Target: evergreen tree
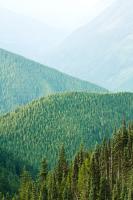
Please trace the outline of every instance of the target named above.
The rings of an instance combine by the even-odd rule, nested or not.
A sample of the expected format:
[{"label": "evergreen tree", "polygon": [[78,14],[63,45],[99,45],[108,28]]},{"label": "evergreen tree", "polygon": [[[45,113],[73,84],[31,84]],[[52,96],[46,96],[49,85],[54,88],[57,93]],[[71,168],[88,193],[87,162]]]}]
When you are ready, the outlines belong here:
[{"label": "evergreen tree", "polygon": [[62,180],[67,176],[68,170],[68,164],[66,158],[64,146],[63,145],[60,151],[59,158],[57,166],[56,174],[57,178],[59,184],[61,184]]},{"label": "evergreen tree", "polygon": [[100,189],[99,200],[111,200],[112,199],[111,196],[110,186],[107,178],[103,177],[101,177],[100,184]]},{"label": "evergreen tree", "polygon": [[[74,161],[68,165],[66,158],[64,147],[62,147],[57,164],[56,168],[50,171],[48,169],[46,159],[42,161],[41,169],[39,173],[39,177],[31,177],[30,173],[24,169],[21,175],[19,192],[13,195],[12,196],[12,192],[4,194],[6,190],[0,192],[0,199],[9,200],[133,200],[133,178],[132,174],[133,170],[132,155],[133,135],[133,126],[130,126],[130,128],[126,128],[125,133],[127,132],[128,143],[123,143],[123,128],[119,130],[111,140],[107,141],[98,146],[93,150],[85,152],[83,149],[79,151],[75,157]],[[128,148],[130,145],[130,151]],[[4,179],[0,177],[2,181]],[[11,184],[14,184],[13,180]],[[4,177],[3,174],[2,172],[2,177]]]},{"label": "evergreen tree", "polygon": [[122,187],[121,195],[120,199],[123,200],[127,200],[128,198],[128,192],[127,188],[125,184],[123,184]]},{"label": "evergreen tree", "polygon": [[92,156],[91,166],[90,171],[91,169],[90,173],[91,171],[91,187],[89,197],[90,200],[98,200],[99,196],[100,179],[99,163],[99,156],[97,150],[96,150]]},{"label": "evergreen tree", "polygon": [[58,189],[56,177],[54,173],[53,173],[49,175],[48,180],[48,200],[54,200],[52,199],[57,200],[58,200]]},{"label": "evergreen tree", "polygon": [[30,198],[31,190],[32,186],[32,182],[30,174],[24,169],[21,176],[20,185],[19,196],[20,200],[29,200]]},{"label": "evergreen tree", "polygon": [[46,181],[47,176],[48,172],[48,165],[46,159],[44,159],[41,164],[40,177],[40,181],[42,182]]},{"label": "evergreen tree", "polygon": [[89,193],[88,189],[89,191],[88,176],[88,172],[86,168],[86,167],[84,162],[80,168],[78,176],[78,188],[79,198],[82,200],[87,200],[89,196],[89,194],[87,193]]},{"label": "evergreen tree", "polygon": [[31,200],[36,200],[37,198],[36,185],[33,181],[32,185],[31,194]]},{"label": "evergreen tree", "polygon": [[72,200],[73,198],[72,190],[71,183],[71,174],[69,171],[68,177],[67,175],[66,181],[63,192],[63,196],[62,199],[65,200]]}]

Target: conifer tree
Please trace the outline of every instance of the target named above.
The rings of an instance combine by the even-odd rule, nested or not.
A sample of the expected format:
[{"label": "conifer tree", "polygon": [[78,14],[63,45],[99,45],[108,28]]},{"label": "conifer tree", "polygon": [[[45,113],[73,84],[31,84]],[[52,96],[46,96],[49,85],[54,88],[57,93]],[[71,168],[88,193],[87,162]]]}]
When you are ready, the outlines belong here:
[{"label": "conifer tree", "polygon": [[53,200],[53,199],[57,200],[58,198],[58,189],[59,191],[58,187],[55,173],[50,173],[48,177],[47,185],[48,195],[48,200]]},{"label": "conifer tree", "polygon": [[128,196],[128,200],[132,200],[133,198],[133,175],[131,178],[130,186],[129,184]]},{"label": "conifer tree", "polygon": [[62,180],[67,176],[68,170],[68,164],[66,158],[64,146],[63,145],[60,151],[59,158],[57,165],[56,175],[57,177],[58,183],[61,184]]},{"label": "conifer tree", "polygon": [[65,200],[72,200],[73,198],[72,190],[71,183],[71,174],[69,171],[68,177],[67,175],[65,186],[64,187],[62,199]]},{"label": "conifer tree", "polygon": [[98,158],[99,160],[98,152],[95,152],[92,156],[91,166],[90,168],[91,172],[90,170],[91,174],[91,185],[89,197],[90,200],[98,200],[99,196],[100,179],[99,165]]},{"label": "conifer tree", "polygon": [[30,198],[30,192],[32,187],[30,186],[32,186],[32,182],[30,174],[24,169],[21,176],[20,186],[19,195],[20,200],[29,200]]},{"label": "conifer tree", "polygon": [[122,132],[123,144],[123,148],[127,145],[128,141],[128,133],[126,125],[126,122],[124,118],[122,126]]},{"label": "conifer tree", "polygon": [[44,180],[45,182],[47,177],[48,171],[48,165],[46,159],[43,159],[42,163],[41,164],[40,176],[40,180],[43,184]]},{"label": "conifer tree", "polygon": [[117,182],[114,186],[112,193],[112,200],[121,200],[120,197],[121,193],[121,189],[120,184],[117,180]]},{"label": "conifer tree", "polygon": [[31,200],[36,200],[37,199],[36,186],[34,182],[32,182],[31,196]]},{"label": "conifer tree", "polygon": [[47,187],[45,182],[41,184],[39,194],[39,200],[47,200],[47,195],[48,197],[47,191]]},{"label": "conifer tree", "polygon": [[89,193],[88,189],[89,191],[88,177],[88,173],[86,168],[85,163],[83,163],[79,170],[78,179],[78,188],[79,198],[82,200],[87,200],[89,196],[88,193]]},{"label": "conifer tree", "polygon": [[128,198],[128,192],[127,187],[124,183],[122,186],[122,189],[120,199],[125,200],[129,199]]},{"label": "conifer tree", "polygon": [[103,177],[101,177],[100,183],[100,187],[99,200],[111,200],[112,199],[111,196],[110,186],[107,178]]}]

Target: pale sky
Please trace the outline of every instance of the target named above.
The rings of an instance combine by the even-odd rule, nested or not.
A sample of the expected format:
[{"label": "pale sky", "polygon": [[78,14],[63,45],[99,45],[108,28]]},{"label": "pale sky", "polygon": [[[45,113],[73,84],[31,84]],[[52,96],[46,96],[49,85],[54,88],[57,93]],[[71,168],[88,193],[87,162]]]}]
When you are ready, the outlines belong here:
[{"label": "pale sky", "polygon": [[40,20],[50,25],[50,26],[54,26],[58,28],[67,29],[75,29],[80,26],[83,25],[89,21],[89,19],[97,14],[105,7],[114,0],[0,0],[0,7],[4,7],[15,12],[23,14],[27,16],[31,16],[32,17]]}]

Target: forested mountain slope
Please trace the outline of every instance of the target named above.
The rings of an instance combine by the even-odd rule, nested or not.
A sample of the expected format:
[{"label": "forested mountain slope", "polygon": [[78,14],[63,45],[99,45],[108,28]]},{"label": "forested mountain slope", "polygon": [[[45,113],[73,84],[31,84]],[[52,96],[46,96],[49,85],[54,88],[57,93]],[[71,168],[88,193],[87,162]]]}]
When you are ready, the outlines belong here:
[{"label": "forested mountain slope", "polygon": [[105,92],[106,90],[102,88],[88,82],[82,81],[78,79],[72,77],[55,70],[42,65],[33,61],[27,59],[23,57],[13,54],[2,49],[0,49],[0,112],[6,112],[12,110],[18,106],[29,102],[37,98],[50,94],[59,92],[78,91],[101,92]]},{"label": "forested mountain slope", "polygon": [[106,87],[111,90],[133,91],[133,59],[132,55],[133,49],[133,13],[132,9],[133,5],[133,0],[114,0],[111,6],[105,10],[88,24],[73,32],[70,36],[66,38],[62,44],[58,46],[49,58],[47,62],[51,66],[58,66],[58,69],[86,80],[89,80]]},{"label": "forested mountain slope", "polygon": [[0,150],[0,199],[2,199],[1,193],[5,194],[9,193],[10,195],[16,193],[16,192],[18,189],[20,181],[20,176],[24,168],[28,170],[33,174],[35,172],[32,167],[29,166],[28,163],[24,162],[20,160],[18,160],[9,152],[4,151],[1,147]]},{"label": "forested mountain slope", "polygon": [[0,145],[5,151],[10,152],[14,155],[16,159],[21,159],[28,162],[31,166],[37,167],[43,157],[49,158],[49,162],[50,166],[54,166],[60,145],[64,144],[70,160],[74,155],[82,142],[86,148],[92,148],[96,143],[100,143],[104,137],[108,138],[116,127],[119,127],[124,116],[129,122],[133,117],[133,93],[103,94],[75,93],[69,93],[67,94],[61,94],[50,96],[46,98],[41,98],[41,99],[30,104],[4,116],[0,118]]},{"label": "forested mountain slope", "polygon": [[[4,194],[6,200],[26,200],[24,199],[33,200],[38,200],[42,199],[49,200],[91,200],[133,200],[133,155],[133,123],[130,123],[127,127],[125,121],[123,121],[122,127],[114,132],[113,139],[103,141],[102,145],[97,145],[93,151],[86,151],[83,146],[80,149],[76,154],[72,162],[68,164],[67,156],[63,145],[60,149],[59,155],[56,159],[57,163],[56,168],[51,171],[49,171],[48,167],[49,157],[43,159],[36,177],[32,178],[31,175],[31,171],[27,171],[24,169],[20,177],[20,184],[18,184],[18,188],[12,196],[10,190],[8,195],[5,195],[4,188],[0,188],[1,193]],[[10,169],[7,165],[6,169]],[[9,179],[6,179],[8,184]],[[12,179],[9,181],[12,183]],[[1,199],[3,195],[0,195]],[[7,162],[9,159],[7,157]],[[11,187],[12,190],[12,184]]]},{"label": "forested mountain slope", "polygon": [[[128,128],[123,123],[123,127],[120,130],[116,131],[111,141],[105,141],[102,145],[97,147],[93,152],[86,152],[82,147],[76,155],[73,161],[72,165],[68,166],[65,152],[62,148],[61,150],[56,169],[51,173],[53,174],[47,172],[47,165],[42,163],[40,174],[40,180],[39,184],[35,184],[34,180],[30,181],[30,180],[24,184],[24,178],[28,176],[23,176],[20,188],[20,192],[18,196],[24,195],[25,198],[31,192],[36,199],[40,199],[40,197],[44,196],[46,200],[60,199],[73,200],[79,199],[80,200],[133,200],[133,174],[132,176],[133,168],[133,127],[132,123]],[[34,182],[35,186],[34,194],[32,189],[25,190],[26,183],[31,186]],[[32,197],[29,197],[29,200],[32,200]]]}]

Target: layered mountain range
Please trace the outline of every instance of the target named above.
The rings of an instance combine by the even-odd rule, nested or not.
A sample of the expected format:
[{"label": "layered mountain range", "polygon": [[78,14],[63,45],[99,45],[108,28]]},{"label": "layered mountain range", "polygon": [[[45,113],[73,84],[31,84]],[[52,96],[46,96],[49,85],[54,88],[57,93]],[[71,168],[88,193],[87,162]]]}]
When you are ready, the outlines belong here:
[{"label": "layered mountain range", "polygon": [[18,55],[13,54],[2,49],[0,49],[0,113],[9,111],[13,110],[19,106],[30,102],[34,100],[43,96],[47,96],[54,93],[65,92],[76,91],[101,92],[107,92],[107,90],[103,88],[89,82],[80,80],[62,73],[56,70],[27,59]]},{"label": "layered mountain range", "polygon": [[133,91],[133,59],[132,55],[133,49],[133,14],[132,10],[133,4],[132,0],[115,0],[111,5],[98,16],[89,23],[74,32],[68,37],[59,45],[56,48],[47,58],[47,63],[52,66],[58,67],[58,69],[86,80],[89,80],[106,87],[112,90]]}]

